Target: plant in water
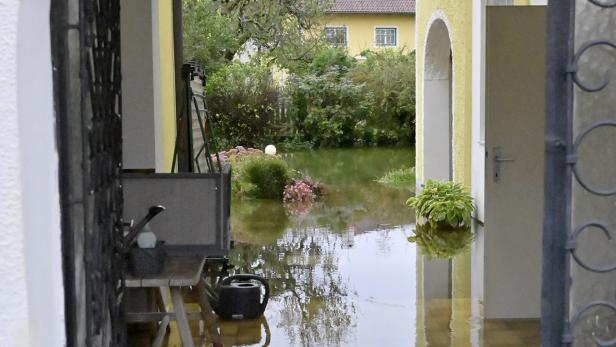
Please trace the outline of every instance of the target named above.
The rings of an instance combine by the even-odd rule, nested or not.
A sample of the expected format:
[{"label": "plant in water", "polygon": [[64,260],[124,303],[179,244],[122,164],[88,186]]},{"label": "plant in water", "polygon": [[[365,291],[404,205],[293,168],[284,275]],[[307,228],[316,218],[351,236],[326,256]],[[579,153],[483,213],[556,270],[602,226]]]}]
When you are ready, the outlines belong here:
[{"label": "plant in water", "polygon": [[407,239],[411,242],[416,243],[421,250],[423,254],[431,258],[450,259],[468,249],[474,238],[473,234],[470,227],[452,228],[435,228],[429,225],[424,225],[418,224],[413,235]]},{"label": "plant in water", "polygon": [[243,159],[235,161],[234,166],[233,189],[236,194],[259,199],[282,199],[285,187],[290,178],[290,171],[286,162],[278,157],[263,155],[256,155],[247,157]]},{"label": "plant in water", "polygon": [[469,193],[459,182],[429,180],[420,194],[407,200],[407,205],[416,209],[416,213],[425,219],[432,227],[439,227],[443,228],[450,227],[457,228],[470,225],[470,219],[475,207],[473,200]]},{"label": "plant in water", "polygon": [[388,185],[399,186],[414,186],[415,182],[416,175],[414,167],[410,167],[406,168],[402,168],[390,171],[376,181],[379,183]]},{"label": "plant in water", "polygon": [[315,200],[315,194],[313,194],[313,189],[309,182],[302,179],[298,180],[294,180],[289,184],[285,188],[283,196],[283,202],[287,203],[296,202],[311,202]]},{"label": "plant in water", "polygon": [[317,200],[322,195],[323,191],[322,185],[319,183],[312,182],[309,177],[303,177],[305,178],[292,179],[290,184],[286,185],[283,197],[283,203],[289,214],[295,216],[306,214],[311,210],[313,202]]}]

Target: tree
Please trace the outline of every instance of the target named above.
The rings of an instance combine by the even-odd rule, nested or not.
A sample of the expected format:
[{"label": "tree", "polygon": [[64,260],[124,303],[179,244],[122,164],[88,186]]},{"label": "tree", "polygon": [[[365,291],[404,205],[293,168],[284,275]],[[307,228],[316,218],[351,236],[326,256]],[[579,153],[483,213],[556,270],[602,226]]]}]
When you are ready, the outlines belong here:
[{"label": "tree", "polygon": [[197,61],[206,67],[206,72],[216,70],[220,65],[232,61],[238,53],[250,46],[269,62],[275,63],[282,67],[293,69],[297,64],[310,62],[316,50],[323,46],[323,36],[320,27],[322,12],[330,2],[321,0],[183,0],[185,57]]}]

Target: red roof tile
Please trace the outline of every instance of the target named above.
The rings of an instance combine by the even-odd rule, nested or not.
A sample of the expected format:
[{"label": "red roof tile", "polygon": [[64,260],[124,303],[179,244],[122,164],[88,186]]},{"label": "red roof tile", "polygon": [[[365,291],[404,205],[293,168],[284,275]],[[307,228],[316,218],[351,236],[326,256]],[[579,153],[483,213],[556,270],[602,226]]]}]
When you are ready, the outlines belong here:
[{"label": "red roof tile", "polygon": [[327,13],[373,13],[396,14],[411,14],[415,13],[416,0],[334,0],[332,7]]}]

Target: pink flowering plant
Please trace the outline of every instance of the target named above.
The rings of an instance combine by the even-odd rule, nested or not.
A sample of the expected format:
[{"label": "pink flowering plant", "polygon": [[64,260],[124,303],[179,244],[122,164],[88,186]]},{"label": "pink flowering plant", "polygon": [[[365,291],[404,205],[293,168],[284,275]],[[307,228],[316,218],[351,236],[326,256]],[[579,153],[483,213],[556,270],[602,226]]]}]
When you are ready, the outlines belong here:
[{"label": "pink flowering plant", "polygon": [[287,203],[298,202],[311,202],[315,200],[315,195],[310,184],[304,180],[300,179],[301,180],[292,180],[292,182],[286,186],[283,195],[283,202]]},{"label": "pink flowering plant", "polygon": [[287,203],[314,202],[316,200],[322,195],[322,188],[320,184],[312,182],[307,176],[306,178],[292,179],[290,183],[286,186],[283,195],[283,202]]},{"label": "pink flowering plant", "polygon": [[312,208],[315,201],[323,195],[323,186],[319,183],[312,182],[308,176],[303,178],[299,178],[291,179],[290,183],[285,188],[283,195],[283,202],[288,215],[297,217],[308,214]]}]

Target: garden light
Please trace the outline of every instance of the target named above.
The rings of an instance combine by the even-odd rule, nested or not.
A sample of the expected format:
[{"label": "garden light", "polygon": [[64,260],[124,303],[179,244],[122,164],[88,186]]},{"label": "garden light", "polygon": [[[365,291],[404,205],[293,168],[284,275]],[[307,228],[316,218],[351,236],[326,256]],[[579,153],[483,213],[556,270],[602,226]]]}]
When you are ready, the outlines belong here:
[{"label": "garden light", "polygon": [[277,154],[276,153],[277,151],[275,146],[270,144],[265,147],[265,154],[273,156]]}]

